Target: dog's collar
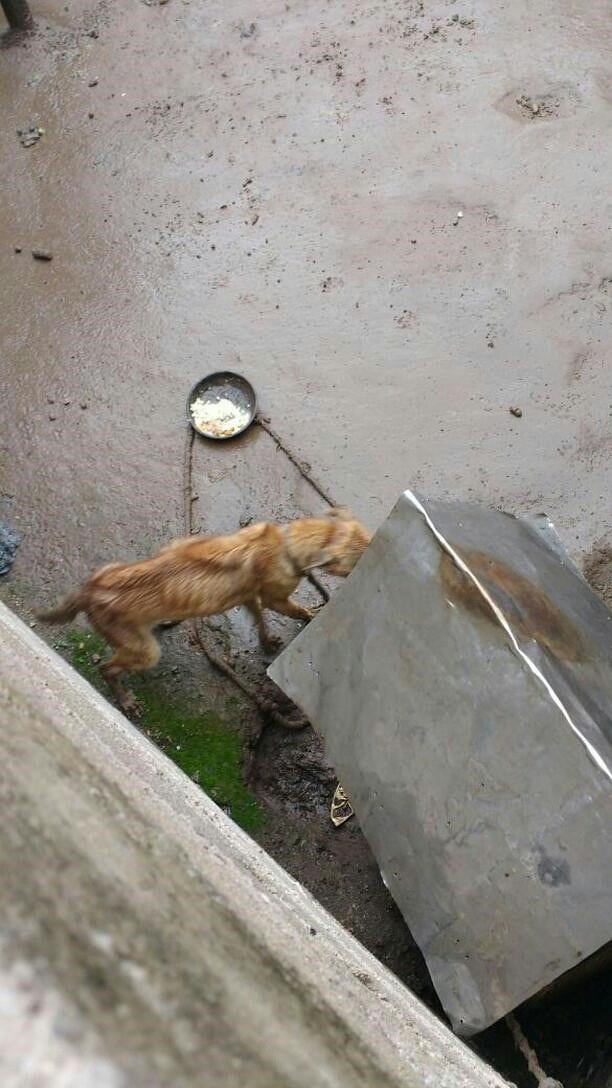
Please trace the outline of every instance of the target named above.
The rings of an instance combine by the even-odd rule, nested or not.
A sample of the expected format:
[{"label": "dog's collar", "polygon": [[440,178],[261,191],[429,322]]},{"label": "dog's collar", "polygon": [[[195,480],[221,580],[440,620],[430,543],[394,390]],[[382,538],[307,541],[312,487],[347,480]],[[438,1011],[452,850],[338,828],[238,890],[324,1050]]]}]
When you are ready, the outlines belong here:
[{"label": "dog's collar", "polygon": [[282,529],[285,545],[285,555],[289,563],[293,570],[294,577],[302,578],[308,568],[302,568],[297,562],[290,548],[288,537],[289,526],[285,525]]}]

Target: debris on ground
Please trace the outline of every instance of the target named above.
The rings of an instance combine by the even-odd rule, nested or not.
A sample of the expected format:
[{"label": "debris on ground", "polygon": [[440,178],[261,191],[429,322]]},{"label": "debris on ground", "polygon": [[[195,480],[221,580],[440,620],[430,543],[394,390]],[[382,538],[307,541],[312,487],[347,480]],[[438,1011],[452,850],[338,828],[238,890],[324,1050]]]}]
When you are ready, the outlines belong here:
[{"label": "debris on ground", "polygon": [[17,134],[20,140],[21,145],[25,148],[31,147],[38,142],[41,137],[45,133],[45,129],[39,126],[31,125],[26,127],[17,129]]},{"label": "debris on ground", "polygon": [[537,96],[533,96],[524,94],[516,98],[516,103],[524,115],[532,119],[554,116],[559,107],[559,103],[552,95],[548,94]]},{"label": "debris on ground", "polygon": [[48,262],[53,259],[53,254],[48,251],[39,249],[32,250],[32,255],[36,260]]},{"label": "debris on ground", "polygon": [[330,816],[332,822],[335,827],[340,827],[350,819],[354,814],[354,810],[342,786],[338,784],[331,803]]},{"label": "debris on ground", "polygon": [[457,1033],[468,1036],[493,1024],[588,958],[599,954],[612,938],[610,914],[612,843],[607,832],[612,765],[612,673],[609,656],[611,614],[570,561],[548,517],[520,518],[466,503],[423,502],[407,490],[344,587],[269,669],[269,675],[324,736],[326,754],[344,786],[385,881],[423,953],[442,1004]]},{"label": "debris on ground", "polygon": [[512,415],[517,418],[521,418],[523,414],[522,409],[516,406],[512,406],[509,410]]},{"label": "debris on ground", "polygon": [[0,522],[0,575],[4,575],[8,573],[14,562],[20,541],[20,536],[7,526]]}]

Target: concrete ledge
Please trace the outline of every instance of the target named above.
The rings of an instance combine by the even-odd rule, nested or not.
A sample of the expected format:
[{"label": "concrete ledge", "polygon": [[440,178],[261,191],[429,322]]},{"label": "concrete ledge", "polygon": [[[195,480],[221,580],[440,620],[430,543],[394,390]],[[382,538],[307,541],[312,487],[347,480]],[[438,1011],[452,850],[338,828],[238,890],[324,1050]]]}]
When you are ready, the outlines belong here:
[{"label": "concrete ledge", "polygon": [[156,748],[11,613],[0,604],[0,798],[2,829],[0,840],[0,1074],[3,1085],[156,1088],[212,1085],[222,1088],[409,1086],[413,1088],[494,1088],[507,1083],[473,1056],[442,1024],[233,823]]}]

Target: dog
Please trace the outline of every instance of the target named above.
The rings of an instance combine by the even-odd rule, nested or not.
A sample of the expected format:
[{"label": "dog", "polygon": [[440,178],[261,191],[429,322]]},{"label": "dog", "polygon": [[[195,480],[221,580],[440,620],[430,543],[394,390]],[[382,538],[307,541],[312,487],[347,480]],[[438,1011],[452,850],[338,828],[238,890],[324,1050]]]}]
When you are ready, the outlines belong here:
[{"label": "dog", "polygon": [[315,568],[346,578],[370,542],[370,534],[346,509],[334,508],[321,518],[299,519],[283,525],[267,522],[257,523],[228,536],[184,538],[172,541],[151,558],[133,563],[111,563],[100,568],[78,589],[52,609],[37,616],[44,623],[67,623],[84,611],[93,627],[115,651],[100,669],[124,710],[137,710],[133,696],[122,687],[119,678],[123,672],[149,670],[159,661],[161,650],[153,632],[159,626],[173,626],[185,620],[216,615],[239,605],[247,606],[256,621],[262,646],[268,653],[275,645],[267,630],[262,610],[266,609],[307,622],[315,613],[290,598],[304,575]]}]

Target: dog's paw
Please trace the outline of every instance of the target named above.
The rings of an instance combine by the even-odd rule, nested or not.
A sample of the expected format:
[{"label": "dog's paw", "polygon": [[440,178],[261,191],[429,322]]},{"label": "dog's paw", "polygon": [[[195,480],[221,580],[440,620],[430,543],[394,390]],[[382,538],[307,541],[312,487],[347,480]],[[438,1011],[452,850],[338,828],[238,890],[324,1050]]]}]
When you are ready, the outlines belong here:
[{"label": "dog's paw", "polygon": [[309,618],[307,622],[313,619],[324,609],[327,602],[322,602],[310,608],[310,614]]},{"label": "dog's paw", "polygon": [[279,636],[273,635],[269,635],[262,647],[265,656],[273,656],[281,650],[283,646],[283,640]]},{"label": "dog's paw", "polygon": [[139,718],[142,714],[142,706],[132,692],[126,691],[119,696],[118,701],[121,710],[127,715]]}]

